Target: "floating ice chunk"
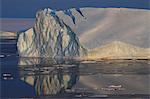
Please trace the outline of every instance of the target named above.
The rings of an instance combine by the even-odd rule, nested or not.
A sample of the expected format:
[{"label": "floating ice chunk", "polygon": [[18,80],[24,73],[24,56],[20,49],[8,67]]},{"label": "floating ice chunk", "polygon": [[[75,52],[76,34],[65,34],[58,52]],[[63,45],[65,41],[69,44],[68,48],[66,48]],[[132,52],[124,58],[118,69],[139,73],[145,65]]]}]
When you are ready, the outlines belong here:
[{"label": "floating ice chunk", "polygon": [[3,79],[6,80],[12,80],[13,78],[12,74],[10,73],[4,73],[3,75]]},{"label": "floating ice chunk", "polygon": [[6,56],[2,54],[1,53],[0,58],[4,58]]}]

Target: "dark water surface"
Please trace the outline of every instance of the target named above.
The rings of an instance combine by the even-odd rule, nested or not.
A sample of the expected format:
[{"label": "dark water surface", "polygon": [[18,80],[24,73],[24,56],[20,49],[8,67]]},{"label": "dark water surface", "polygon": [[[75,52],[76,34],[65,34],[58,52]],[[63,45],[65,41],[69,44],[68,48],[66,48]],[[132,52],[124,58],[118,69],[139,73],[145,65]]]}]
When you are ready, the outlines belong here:
[{"label": "dark water surface", "polygon": [[150,84],[149,80],[150,74],[150,64],[149,60],[121,60],[99,61],[81,61],[69,60],[57,59],[35,58],[19,58],[17,54],[17,50],[15,44],[7,44],[7,40],[4,40],[5,44],[1,41],[1,98],[18,98],[20,97],[25,98],[29,98],[33,97],[38,98],[62,98],[66,99],[66,98],[70,99],[70,97],[75,98],[108,98],[106,97],[113,98],[141,98],[148,99],[150,94]]}]

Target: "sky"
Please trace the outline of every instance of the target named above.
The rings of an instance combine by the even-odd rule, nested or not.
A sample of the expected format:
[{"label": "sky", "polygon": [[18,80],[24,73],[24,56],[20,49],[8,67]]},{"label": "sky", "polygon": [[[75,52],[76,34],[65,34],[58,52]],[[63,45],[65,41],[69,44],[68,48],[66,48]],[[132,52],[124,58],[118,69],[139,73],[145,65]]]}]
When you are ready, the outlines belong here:
[{"label": "sky", "polygon": [[0,0],[1,6],[1,13],[0,18],[33,18],[35,17],[35,13],[40,9],[44,9],[42,8],[48,7],[53,9],[58,10],[66,9],[75,7],[77,8],[88,7],[105,8],[109,7],[114,8],[126,8],[143,9],[150,9],[149,3],[150,5],[150,0]]}]

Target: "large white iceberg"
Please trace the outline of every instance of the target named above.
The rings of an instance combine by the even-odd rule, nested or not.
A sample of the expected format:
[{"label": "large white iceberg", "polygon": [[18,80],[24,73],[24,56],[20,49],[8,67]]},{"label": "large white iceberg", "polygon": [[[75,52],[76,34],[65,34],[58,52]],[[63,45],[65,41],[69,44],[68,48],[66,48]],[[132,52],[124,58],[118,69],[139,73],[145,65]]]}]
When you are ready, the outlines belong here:
[{"label": "large white iceberg", "polygon": [[17,44],[19,55],[22,57],[62,57],[71,57],[82,56],[86,54],[86,49],[84,49],[81,45],[77,36],[76,35],[69,26],[68,26],[57,16],[53,10],[49,9],[45,9],[37,12],[36,17],[36,21],[34,27],[20,33]]}]

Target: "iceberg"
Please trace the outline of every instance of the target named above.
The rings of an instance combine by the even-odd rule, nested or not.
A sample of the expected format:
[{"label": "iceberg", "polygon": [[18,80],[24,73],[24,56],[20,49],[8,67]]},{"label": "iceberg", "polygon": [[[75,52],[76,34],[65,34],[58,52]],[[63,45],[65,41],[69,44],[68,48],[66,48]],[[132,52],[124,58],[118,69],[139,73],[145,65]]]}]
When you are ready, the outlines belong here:
[{"label": "iceberg", "polygon": [[119,41],[128,43],[144,48],[148,48],[150,47],[149,40],[149,30],[150,26],[148,22],[150,22],[150,18],[147,16],[150,16],[150,10],[138,9],[118,8],[95,8],[83,7],[85,8],[80,8],[80,10],[84,16],[84,17],[74,8],[70,9],[75,18],[75,21],[76,25],[73,24],[72,19],[65,14],[64,13],[63,11],[58,11],[57,14],[59,17],[60,18],[75,31],[78,36],[80,40],[80,41],[85,48],[90,49],[96,48],[108,43],[108,42]]},{"label": "iceberg", "polygon": [[81,45],[79,40],[77,36],[68,25],[66,25],[64,21],[58,17],[54,10],[48,9],[41,10],[37,12],[36,17],[36,21],[34,27],[24,31],[20,32],[19,35],[17,45],[19,56],[24,57],[53,57],[51,58],[58,57],[77,57],[86,55],[87,52],[85,48]]}]

